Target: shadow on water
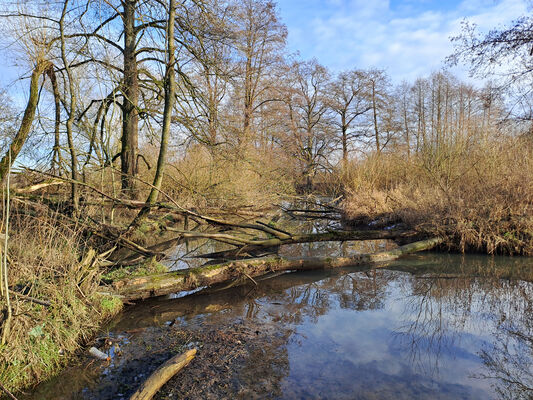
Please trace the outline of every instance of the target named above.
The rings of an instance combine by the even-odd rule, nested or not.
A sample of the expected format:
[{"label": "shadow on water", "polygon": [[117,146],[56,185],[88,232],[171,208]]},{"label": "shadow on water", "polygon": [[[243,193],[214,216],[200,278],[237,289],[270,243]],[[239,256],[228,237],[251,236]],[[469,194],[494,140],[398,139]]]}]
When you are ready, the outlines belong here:
[{"label": "shadow on water", "polygon": [[[129,308],[101,334],[111,340],[107,350],[113,356],[110,363],[80,358],[79,362],[57,378],[41,385],[26,399],[126,399],[157,366],[172,355],[190,346],[199,346],[198,356],[188,367],[166,385],[156,398],[218,399],[222,398],[395,399],[530,399],[533,395],[533,268],[531,259],[449,255],[427,253],[410,257],[388,264],[386,269],[357,268],[282,274],[257,282],[225,290],[214,289],[178,299],[162,298],[146,301]],[[325,248],[326,252],[345,250],[338,248]]]}]

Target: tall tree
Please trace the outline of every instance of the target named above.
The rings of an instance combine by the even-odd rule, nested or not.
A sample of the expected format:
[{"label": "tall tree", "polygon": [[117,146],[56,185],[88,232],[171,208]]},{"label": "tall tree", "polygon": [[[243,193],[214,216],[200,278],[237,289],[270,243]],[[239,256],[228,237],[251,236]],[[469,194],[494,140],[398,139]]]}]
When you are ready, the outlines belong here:
[{"label": "tall tree", "polygon": [[73,132],[73,128],[78,98],[77,100],[73,73],[70,65],[70,61],[67,56],[65,33],[65,19],[67,15],[69,4],[69,0],[65,0],[59,21],[60,43],[60,48],[61,58],[66,76],[67,86],[68,100],[66,108],[68,118],[66,122],[66,131],[71,160],[71,176],[72,180],[71,187],[71,200],[74,213],[78,213],[79,205],[78,182],[79,178],[77,152],[74,143]]},{"label": "tall tree", "polygon": [[121,170],[122,174],[121,179],[123,192],[124,190],[132,197],[136,197],[135,192],[135,177],[138,171],[137,161],[138,143],[138,133],[139,115],[138,111],[139,99],[138,68],[137,69],[138,41],[138,35],[143,26],[136,25],[136,7],[139,0],[120,0],[123,8],[120,14],[123,24],[124,30],[123,34],[124,38],[123,57],[123,79],[121,90],[123,95],[122,114],[121,161]]},{"label": "tall tree", "polygon": [[379,155],[383,149],[386,143],[382,143],[382,132],[380,132],[380,124],[381,118],[385,116],[384,112],[388,103],[388,95],[390,87],[390,82],[388,77],[385,72],[386,71],[374,69],[367,72],[368,80],[367,79],[370,99],[370,103],[372,112],[372,119],[371,123],[373,134],[373,138],[376,151]]},{"label": "tall tree", "polygon": [[241,73],[242,109],[243,113],[242,124],[242,133],[239,139],[239,144],[243,144],[250,140],[251,130],[255,113],[266,102],[276,100],[271,97],[265,97],[269,92],[270,86],[275,79],[272,75],[275,66],[283,59],[281,52],[285,45],[287,33],[286,28],[279,20],[274,2],[269,0],[243,0],[237,7],[236,23],[237,27],[237,45],[239,62],[241,67]]},{"label": "tall tree", "polygon": [[363,115],[372,109],[370,100],[366,72],[359,70],[353,70],[346,72],[340,73],[334,81],[328,86],[328,103],[332,110],[337,115],[333,123],[339,128],[342,148],[342,155],[343,165],[347,166],[349,143],[357,134],[353,129],[358,117]]},{"label": "tall tree", "polygon": [[314,60],[307,62],[294,63],[292,67],[291,78],[293,85],[286,97],[286,101],[289,118],[289,135],[285,145],[300,162],[302,174],[305,181],[306,190],[312,190],[313,179],[320,167],[324,167],[328,164],[328,160],[332,146],[331,124],[329,116],[329,109],[326,97],[326,92],[330,79],[328,71]]},{"label": "tall tree", "polygon": [[176,49],[174,31],[175,33],[176,9],[176,0],[169,0],[168,7],[168,16],[166,34],[166,44],[167,42],[164,82],[164,100],[163,123],[157,165],[151,190],[145,205],[132,224],[135,226],[150,212],[150,208],[157,200],[162,183],[168,149],[169,142],[172,113],[175,100],[176,85],[175,80]]}]

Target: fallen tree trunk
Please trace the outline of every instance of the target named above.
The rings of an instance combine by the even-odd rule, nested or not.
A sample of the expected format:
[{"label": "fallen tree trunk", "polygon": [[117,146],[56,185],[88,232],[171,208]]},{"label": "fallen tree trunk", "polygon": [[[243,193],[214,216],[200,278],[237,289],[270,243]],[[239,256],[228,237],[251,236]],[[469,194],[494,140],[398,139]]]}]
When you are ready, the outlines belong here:
[{"label": "fallen tree trunk", "polygon": [[[116,265],[130,265],[141,261],[150,253],[157,256],[162,256],[166,250],[186,240],[210,239],[232,245],[238,248],[228,250],[198,255],[192,258],[202,258],[222,260],[234,260],[261,257],[276,251],[281,244],[290,244],[331,241],[366,240],[389,239],[393,240],[404,239],[416,236],[417,232],[411,231],[389,230],[335,231],[311,234],[294,235],[286,239],[273,238],[265,239],[245,239],[239,236],[220,233],[206,232],[186,231],[170,228],[169,231],[180,232],[178,236],[152,246],[136,250],[134,255],[118,256],[112,259]],[[131,250],[131,244],[127,247]]]},{"label": "fallen tree trunk", "polygon": [[[303,243],[333,241],[368,240],[389,239],[393,240],[415,236],[418,234],[413,231],[389,230],[362,230],[358,231],[335,231],[319,233],[305,234],[297,234],[285,239],[276,238],[248,240],[231,236],[232,240],[240,240],[241,247],[234,249],[195,256],[195,258],[225,259],[246,258],[264,249],[282,245]],[[184,238],[208,238],[217,240],[221,234],[198,233],[186,232],[182,233]],[[226,240],[230,235],[223,235]]]},{"label": "fallen tree trunk", "polygon": [[290,270],[307,270],[345,267],[368,263],[375,263],[393,260],[403,255],[429,249],[443,242],[442,238],[433,238],[402,246],[390,251],[385,251],[369,254],[362,254],[351,257],[315,257],[295,259],[284,258],[279,256],[235,261],[154,275],[124,279],[113,283],[114,294],[121,296],[126,301],[138,300],[146,298],[184,291],[189,291],[238,278],[245,276],[252,277],[262,275],[268,272]]},{"label": "fallen tree trunk", "polygon": [[141,386],[130,398],[130,400],[150,400],[166,382],[182,369],[189,364],[191,360],[195,357],[197,350],[194,348],[182,354],[177,355],[173,357],[160,366]]}]

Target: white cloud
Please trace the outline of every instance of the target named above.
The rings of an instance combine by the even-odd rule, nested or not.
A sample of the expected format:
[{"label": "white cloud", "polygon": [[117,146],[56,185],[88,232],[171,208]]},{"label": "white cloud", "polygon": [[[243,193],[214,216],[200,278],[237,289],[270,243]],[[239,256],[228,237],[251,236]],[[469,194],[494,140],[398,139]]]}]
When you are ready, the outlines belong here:
[{"label": "white cloud", "polygon": [[[459,32],[461,22],[465,17],[479,25],[480,29],[485,30],[504,25],[527,12],[526,0],[465,0],[457,5],[455,9],[437,10],[421,10],[409,4],[394,10],[388,0],[328,0],[323,7],[302,7],[301,12],[309,18],[299,15],[297,27],[291,26],[291,20],[287,21],[289,30],[289,43],[292,50],[300,50],[303,58],[316,57],[319,61],[335,70],[354,68],[385,68],[395,81],[412,80],[421,75],[427,74],[442,67],[443,61],[453,50],[449,38]],[[289,6],[288,0],[278,2],[282,10],[285,4]]]}]

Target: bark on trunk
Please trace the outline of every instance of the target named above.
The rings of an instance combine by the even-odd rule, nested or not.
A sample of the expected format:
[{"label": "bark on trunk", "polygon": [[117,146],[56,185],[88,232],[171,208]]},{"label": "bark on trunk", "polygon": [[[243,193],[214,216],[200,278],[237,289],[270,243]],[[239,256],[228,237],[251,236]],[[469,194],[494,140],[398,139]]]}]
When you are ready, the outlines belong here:
[{"label": "bark on trunk", "polygon": [[138,129],[138,98],[139,94],[137,64],[136,51],[137,33],[135,27],[135,11],[137,0],[124,0],[123,5],[124,45],[123,59],[124,67],[124,81],[122,90],[124,97],[122,112],[123,121],[121,143],[121,175],[122,190],[129,198],[136,198],[135,187],[135,182],[134,178],[137,174]]},{"label": "bark on trunk", "polygon": [[54,133],[54,143],[51,166],[52,171],[58,175],[62,175],[63,162],[62,160],[60,144],[60,135],[61,113],[60,95],[55,72],[54,68],[51,64],[46,72],[49,77],[51,82],[54,99],[55,114]]},{"label": "bark on trunk", "polygon": [[39,99],[39,78],[49,65],[49,63],[40,61],[37,65],[31,75],[29,100],[26,107],[20,127],[8,150],[0,162],[0,184],[4,180],[12,164],[15,160],[23,146],[30,132],[35,115],[35,113]]}]

